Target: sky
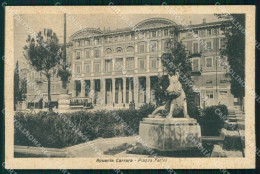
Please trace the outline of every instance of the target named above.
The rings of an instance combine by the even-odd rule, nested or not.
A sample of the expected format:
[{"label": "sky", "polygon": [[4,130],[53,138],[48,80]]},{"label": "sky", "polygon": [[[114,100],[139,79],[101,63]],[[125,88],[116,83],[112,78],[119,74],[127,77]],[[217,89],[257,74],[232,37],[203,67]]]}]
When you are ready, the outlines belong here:
[{"label": "sky", "polygon": [[[129,24],[133,24],[132,26],[144,20],[151,18],[157,18],[157,17],[169,19],[177,23],[177,25],[180,25],[173,15],[159,14],[148,15],[140,14],[142,15],[134,14],[129,14],[122,16],[123,15],[112,14],[108,15],[100,14],[84,15],[86,14],[70,14],[70,16],[67,16],[67,42],[72,34],[78,31],[82,28],[99,28],[102,30],[110,27],[110,30],[118,29],[123,28],[130,27]],[[52,14],[36,15],[26,14],[20,15],[21,19],[20,21],[14,20],[14,51],[15,61],[24,62],[23,53],[23,48],[26,43],[25,41],[32,31],[36,33],[44,30],[44,28],[52,29],[57,35],[59,39],[59,43],[63,43],[64,17],[63,15]],[[190,15],[180,15],[184,23],[189,24],[191,20],[192,24],[198,24],[202,23],[203,19],[206,19],[206,22],[212,22],[219,21],[216,16],[207,14],[202,14],[196,15],[194,14]]]}]

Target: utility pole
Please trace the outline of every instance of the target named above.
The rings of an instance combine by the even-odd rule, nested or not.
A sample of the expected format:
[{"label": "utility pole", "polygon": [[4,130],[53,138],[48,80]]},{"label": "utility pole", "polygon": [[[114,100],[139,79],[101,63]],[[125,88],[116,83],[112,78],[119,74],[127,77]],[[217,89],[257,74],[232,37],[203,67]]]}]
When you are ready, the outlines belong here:
[{"label": "utility pole", "polygon": [[66,63],[66,12],[64,15],[64,44],[63,57],[63,61],[65,65]]},{"label": "utility pole", "polygon": [[215,59],[216,63],[215,62],[216,66],[216,101],[218,104],[218,86],[217,88],[218,83],[217,80],[218,80],[217,75],[217,65],[218,65],[217,61],[218,51],[218,28],[216,28],[216,55]]}]

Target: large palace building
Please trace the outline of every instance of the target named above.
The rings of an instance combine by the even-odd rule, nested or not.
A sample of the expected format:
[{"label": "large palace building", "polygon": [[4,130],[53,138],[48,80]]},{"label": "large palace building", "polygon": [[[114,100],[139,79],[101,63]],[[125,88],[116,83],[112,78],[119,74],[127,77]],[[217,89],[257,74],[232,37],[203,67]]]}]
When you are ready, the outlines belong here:
[{"label": "large palace building", "polygon": [[[221,21],[211,23],[207,23],[205,19],[201,20],[201,24],[193,25],[192,24],[187,27],[177,26],[175,22],[164,18],[152,18],[136,24],[134,28],[125,28],[114,30],[106,29],[102,30],[94,28],[90,28],[78,31],[71,36],[67,45],[67,63],[71,65],[72,71],[72,75],[69,85],[69,93],[72,99],[83,97],[89,97],[93,99],[93,106],[99,108],[110,107],[129,107],[130,102],[135,104],[138,107],[145,103],[154,102],[154,85],[157,81],[158,77],[167,74],[162,66],[161,61],[162,54],[169,50],[169,46],[168,39],[173,37],[174,29],[179,27],[180,33],[178,39],[182,41],[186,48],[187,53],[192,65],[192,78],[194,82],[194,91],[198,94],[196,99],[198,106],[224,104],[230,107],[234,106],[234,98],[230,91],[230,84],[228,80],[225,76],[226,71],[217,58],[221,49],[225,46],[223,31],[221,27]],[[41,103],[41,98],[34,89],[28,87],[27,102],[31,107],[40,108],[45,106]],[[51,89],[52,97],[52,101],[57,104],[59,99],[59,95],[61,90],[61,82],[58,77],[53,77]],[[31,78],[36,80],[38,88],[47,95],[47,83],[39,73],[31,71],[30,74]],[[227,61],[225,57],[222,63]]]}]

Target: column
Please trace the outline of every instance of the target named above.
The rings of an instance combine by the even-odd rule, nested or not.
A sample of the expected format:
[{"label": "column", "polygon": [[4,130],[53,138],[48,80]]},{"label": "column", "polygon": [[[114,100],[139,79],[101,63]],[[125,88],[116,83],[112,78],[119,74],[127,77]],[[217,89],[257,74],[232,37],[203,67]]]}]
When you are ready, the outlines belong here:
[{"label": "column", "polygon": [[123,66],[122,70],[126,70],[126,57],[123,57]]},{"label": "column", "polygon": [[95,75],[94,74],[94,62],[95,61],[91,60],[91,76]]},{"label": "column", "polygon": [[85,97],[85,81],[83,80],[81,80],[81,97]]},{"label": "column", "polygon": [[118,104],[122,104],[122,96],[123,98],[122,93],[122,83],[120,82],[122,82],[119,78],[118,83],[119,83],[118,86]]},{"label": "column", "polygon": [[123,103],[126,103],[126,77],[123,77]]},{"label": "column", "polygon": [[147,39],[146,45],[146,49],[145,52],[150,52],[150,47],[149,49],[150,45],[150,43]]},{"label": "column", "polygon": [[135,73],[138,73],[138,68],[139,70],[138,65],[138,57],[136,56],[134,57],[135,65],[135,69],[134,67],[135,71],[134,69]]},{"label": "column", "polygon": [[100,66],[101,75],[105,74],[104,73],[104,61],[105,60],[101,59],[101,65],[100,63],[101,68]]},{"label": "column", "polygon": [[[95,83],[94,79],[91,79],[90,86],[91,91],[90,91],[89,95],[91,99],[92,98],[94,101],[95,89],[95,85],[94,81]],[[92,102],[94,102],[93,100]]]},{"label": "column", "polygon": [[146,57],[146,72],[150,72],[150,64],[149,61],[150,63],[150,58],[148,54]]},{"label": "column", "polygon": [[112,75],[116,74],[115,73],[115,59],[113,58],[111,59],[112,67]]},{"label": "column", "polygon": [[81,73],[81,77],[84,77],[85,73],[84,61],[82,61],[82,66]]},{"label": "column", "polygon": [[139,93],[138,95],[139,91],[139,77],[137,76],[135,77],[134,78],[134,97],[135,105],[137,106],[139,102],[138,101],[138,97]]},{"label": "column", "polygon": [[73,91],[72,89],[73,93],[72,91],[72,97],[76,97],[76,81],[75,80],[71,82],[73,82]]},{"label": "column", "polygon": [[162,49],[162,40],[159,40],[158,43],[158,51],[161,51]]},{"label": "column", "polygon": [[151,93],[150,88],[151,90],[150,85],[150,76],[146,76],[146,103],[150,103],[150,99]]},{"label": "column", "polygon": [[112,78],[112,104],[115,103],[115,78]]},{"label": "column", "polygon": [[102,101],[102,105],[105,105],[106,93],[106,79],[104,78],[102,79],[101,80],[101,92],[102,98],[101,96]]},{"label": "column", "polygon": [[129,78],[129,104],[133,99],[132,94],[133,96],[132,92],[133,88],[132,84],[133,78]]}]

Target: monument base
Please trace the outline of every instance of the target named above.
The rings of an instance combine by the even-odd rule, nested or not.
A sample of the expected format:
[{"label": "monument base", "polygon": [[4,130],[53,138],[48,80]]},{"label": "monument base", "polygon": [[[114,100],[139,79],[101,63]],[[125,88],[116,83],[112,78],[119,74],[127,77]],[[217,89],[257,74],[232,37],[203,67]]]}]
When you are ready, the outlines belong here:
[{"label": "monument base", "polygon": [[59,105],[59,110],[69,110],[70,108],[70,95],[66,93],[61,93],[59,97],[58,103]]},{"label": "monument base", "polygon": [[162,151],[186,150],[197,148],[201,145],[201,129],[199,125],[195,119],[191,118],[145,118],[140,122],[139,129],[139,135],[144,146],[147,146],[154,149]]}]

